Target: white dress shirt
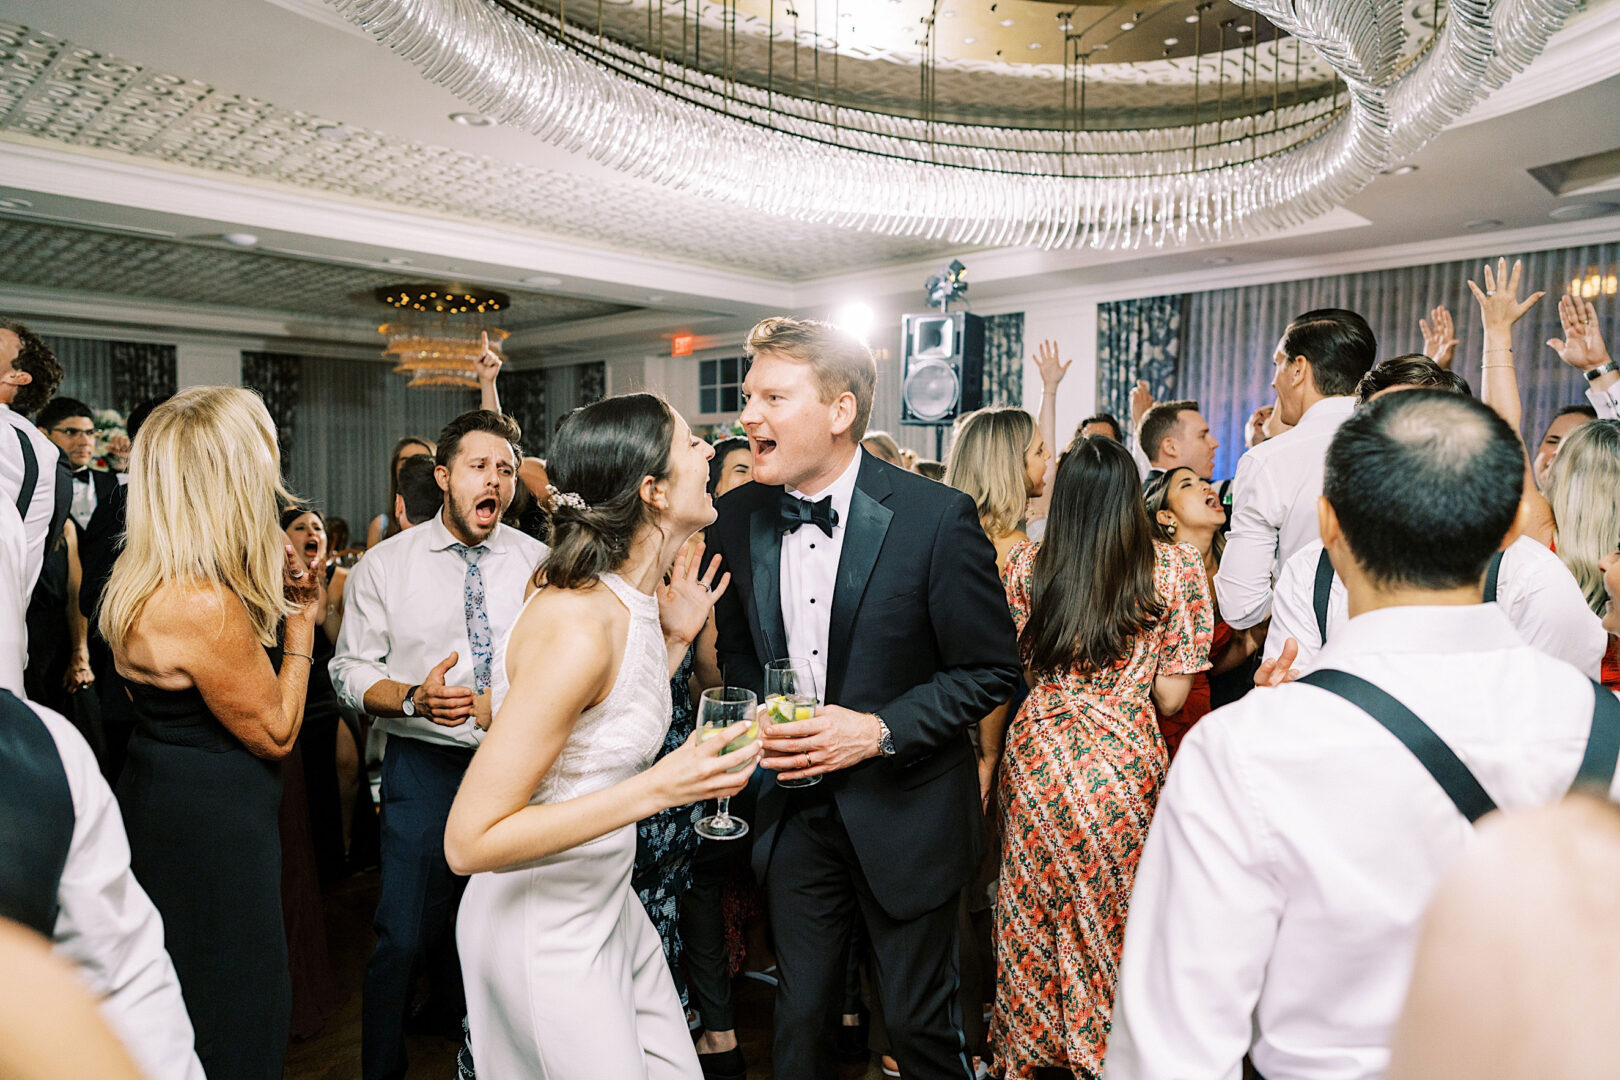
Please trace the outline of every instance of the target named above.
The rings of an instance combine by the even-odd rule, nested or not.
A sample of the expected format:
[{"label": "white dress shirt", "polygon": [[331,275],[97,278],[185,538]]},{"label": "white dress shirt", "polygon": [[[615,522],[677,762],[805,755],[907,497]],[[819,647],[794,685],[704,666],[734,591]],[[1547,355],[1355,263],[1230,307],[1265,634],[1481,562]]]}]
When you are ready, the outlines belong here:
[{"label": "white dress shirt", "polygon": [[161,916],[131,871],[128,843],[119,807],[88,745],[68,721],[49,709],[28,703],[44,723],[54,741],[68,781],[75,818],[70,848],[58,889],[59,910],[53,934],[54,950],[74,965],[85,984],[99,1000],[99,1011],[149,1080],[204,1080],[204,1073],[194,1050],[194,1033],[170,957],[165,950]]},{"label": "white dress shirt", "polygon": [[[446,685],[472,687],[474,658],[467,634],[465,607],[466,561],[449,547],[457,541],[444,524],[441,515],[389,538],[368,551],[350,572],[345,587],[345,615],[329,671],[340,700],[350,708],[363,713],[365,691],[386,678],[410,685],[422,683],[433,668],[454,651],[458,661],[446,672]],[[498,524],[484,544],[489,550],[478,563],[485,582],[486,606],[493,642],[502,641],[522,608],[526,585],[547,552],[546,546],[517,530]],[[451,728],[421,716],[378,718],[377,725],[392,736],[408,736],[436,744],[476,747],[483,732],[471,718]]]},{"label": "white dress shirt", "polygon": [[50,439],[26,418],[12,410],[9,405],[0,402],[0,501],[11,502],[14,510],[24,475],[24,460],[16,435],[8,427],[23,433],[33,446],[38,464],[38,477],[31,502],[22,516],[27,543],[25,568],[27,573],[27,591],[31,593],[42,568],[50,524],[55,510],[55,488],[60,451]]},{"label": "white dress shirt", "polygon": [[[1405,999],[1421,918],[1443,873],[1474,837],[1474,829],[1411,752],[1370,716],[1331,693],[1299,682],[1256,691],[1206,717],[1186,736],[1170,769],[1139,868],[1129,911],[1105,1075],[1110,1080],[1238,1080],[1245,1051],[1270,1080],[1372,1080],[1386,1071],[1390,1032]],[[1347,670],[1378,685],[1421,717],[1466,764],[1499,807],[1546,805],[1568,791],[1585,749],[1592,715],[1593,685],[1572,667],[1524,644],[1497,605],[1383,608],[1352,619],[1327,642],[1320,666]]]},{"label": "white dress shirt", "polygon": [[1322,492],[1326,451],[1334,434],[1356,407],[1352,397],[1328,397],[1313,404],[1293,428],[1250,449],[1240,457],[1233,483],[1233,508],[1230,533],[1214,585],[1222,619],[1235,629],[1245,629],[1261,623],[1268,613],[1272,584],[1283,563],[1304,545],[1319,538],[1316,501]]},{"label": "white dress shirt", "polygon": [[75,475],[73,481],[73,489],[70,506],[70,514],[81,530],[87,529],[98,505],[98,500],[94,478],[87,473],[82,480]]},{"label": "white dress shirt", "polygon": [[[1552,657],[1570,663],[1591,678],[1598,678],[1609,638],[1598,616],[1592,611],[1573,576],[1553,552],[1530,537],[1521,535],[1504,551],[1499,573],[1496,602],[1524,641]],[[1271,609],[1272,620],[1264,650],[1264,659],[1276,659],[1290,636],[1298,641],[1300,650],[1293,666],[1303,673],[1315,669],[1322,644],[1314,608],[1315,572],[1323,546],[1318,539],[1300,550],[1287,561],[1277,582]],[[1330,641],[1348,621],[1347,593],[1336,573],[1330,589],[1326,618]]]},{"label": "white dress shirt", "polygon": [[815,676],[818,697],[825,701],[830,615],[851,502],[865,452],[858,449],[845,471],[826,489],[812,496],[795,489],[787,494],[813,502],[830,496],[837,520],[830,538],[816,525],[806,523],[782,537],[780,559],[780,600],[789,655],[809,661]]},{"label": "white dress shirt", "polygon": [[[0,497],[0,688],[9,690],[20,698],[24,697],[23,678],[27,654],[26,608],[31,594],[27,570],[28,556],[27,541],[22,520],[11,500]],[[0,430],[0,437],[12,438],[8,433]]]},{"label": "white dress shirt", "polygon": [[1597,413],[1598,418],[1605,419],[1620,419],[1620,403],[1611,391],[1620,388],[1620,383],[1608,389],[1600,389],[1589,385],[1585,393],[1589,401]]}]

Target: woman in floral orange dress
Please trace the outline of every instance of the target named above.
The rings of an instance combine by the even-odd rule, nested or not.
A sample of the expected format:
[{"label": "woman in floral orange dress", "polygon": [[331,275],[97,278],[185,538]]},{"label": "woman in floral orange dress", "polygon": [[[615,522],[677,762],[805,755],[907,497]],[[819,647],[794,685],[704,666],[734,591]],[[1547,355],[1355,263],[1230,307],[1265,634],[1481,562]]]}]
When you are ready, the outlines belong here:
[{"label": "woman in floral orange dress", "polygon": [[1092,1078],[1102,1072],[1128,900],[1168,760],[1153,706],[1176,712],[1190,690],[1193,674],[1207,667],[1213,617],[1200,555],[1191,546],[1156,543],[1151,537],[1136,466],[1120,443],[1094,436],[1073,445],[1058,467],[1045,544],[1023,543],[1011,555],[1003,574],[1032,690],[1007,731],[1000,784],[1003,848],[996,916],[997,984],[991,1031],[998,1066],[1006,1077],[1034,1077],[1045,1067]]}]

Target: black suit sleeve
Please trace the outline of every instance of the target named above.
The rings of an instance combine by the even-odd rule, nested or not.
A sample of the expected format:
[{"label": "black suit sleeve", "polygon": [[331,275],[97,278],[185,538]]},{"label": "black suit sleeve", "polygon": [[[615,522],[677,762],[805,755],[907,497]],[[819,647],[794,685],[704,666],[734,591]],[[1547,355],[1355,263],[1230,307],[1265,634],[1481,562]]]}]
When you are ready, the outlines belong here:
[{"label": "black suit sleeve", "polygon": [[1014,629],[1004,590],[995,569],[995,551],[973,513],[973,504],[964,497],[945,510],[930,549],[927,592],[929,612],[940,667],[933,678],[910,689],[878,711],[892,733],[897,763],[905,763],[960,738],[965,726],[983,717],[1007,700],[1021,672]]},{"label": "black suit sleeve", "polygon": [[715,546],[722,559],[722,573],[731,572],[731,584],[715,603],[717,661],[726,685],[751,689],[762,698],[764,690],[763,666],[757,655],[747,619],[743,590],[751,584],[752,573],[738,573],[733,566],[747,566],[749,557],[745,534],[739,542],[736,529],[730,529],[725,540]]}]

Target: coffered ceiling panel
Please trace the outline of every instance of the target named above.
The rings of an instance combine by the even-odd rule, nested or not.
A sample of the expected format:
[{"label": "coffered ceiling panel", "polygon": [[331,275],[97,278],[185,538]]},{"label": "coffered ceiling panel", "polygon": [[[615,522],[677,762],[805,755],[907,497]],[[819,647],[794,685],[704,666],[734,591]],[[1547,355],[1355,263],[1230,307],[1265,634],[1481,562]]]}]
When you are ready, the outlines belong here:
[{"label": "coffered ceiling panel", "polygon": [[0,20],[0,136],[163,164],[491,224],[507,224],[610,247],[795,280],[961,250],[925,238],[888,238],[746,211],[623,177],[571,172],[510,163],[349,126],[340,115],[316,116],[91,50],[44,31]]},{"label": "coffered ceiling panel", "polygon": [[[386,320],[390,311],[372,297],[380,286],[419,280],[407,271],[392,273],[251,251],[81,229],[0,216],[0,283],[36,288],[310,315]],[[496,322],[513,332],[634,310],[624,305],[535,292],[508,290],[512,305]]]}]

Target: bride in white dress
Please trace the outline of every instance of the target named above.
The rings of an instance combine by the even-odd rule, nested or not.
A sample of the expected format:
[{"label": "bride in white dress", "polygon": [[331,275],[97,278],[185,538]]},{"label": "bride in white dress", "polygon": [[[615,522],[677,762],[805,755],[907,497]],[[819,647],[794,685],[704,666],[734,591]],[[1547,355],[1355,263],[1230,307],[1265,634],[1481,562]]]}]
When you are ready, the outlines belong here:
[{"label": "bride in white dress", "polygon": [[504,661],[509,689],[459,789],[445,832],[445,853],[453,870],[472,875],[459,910],[457,930],[474,1060],[481,1080],[701,1080],[701,1071],[658,936],[630,886],[637,821],[662,809],[738,793],[756,766],[757,743],[723,756],[718,751],[748,725],[699,745],[696,738],[652,765],[671,719],[669,680],[730,576],[713,585],[718,559],[700,579],[698,555],[677,556],[686,540],[716,517],[706,487],[711,450],[659,397],[627,394],[576,411],[559,431],[548,466],[555,487],[552,549],[506,642]]}]

